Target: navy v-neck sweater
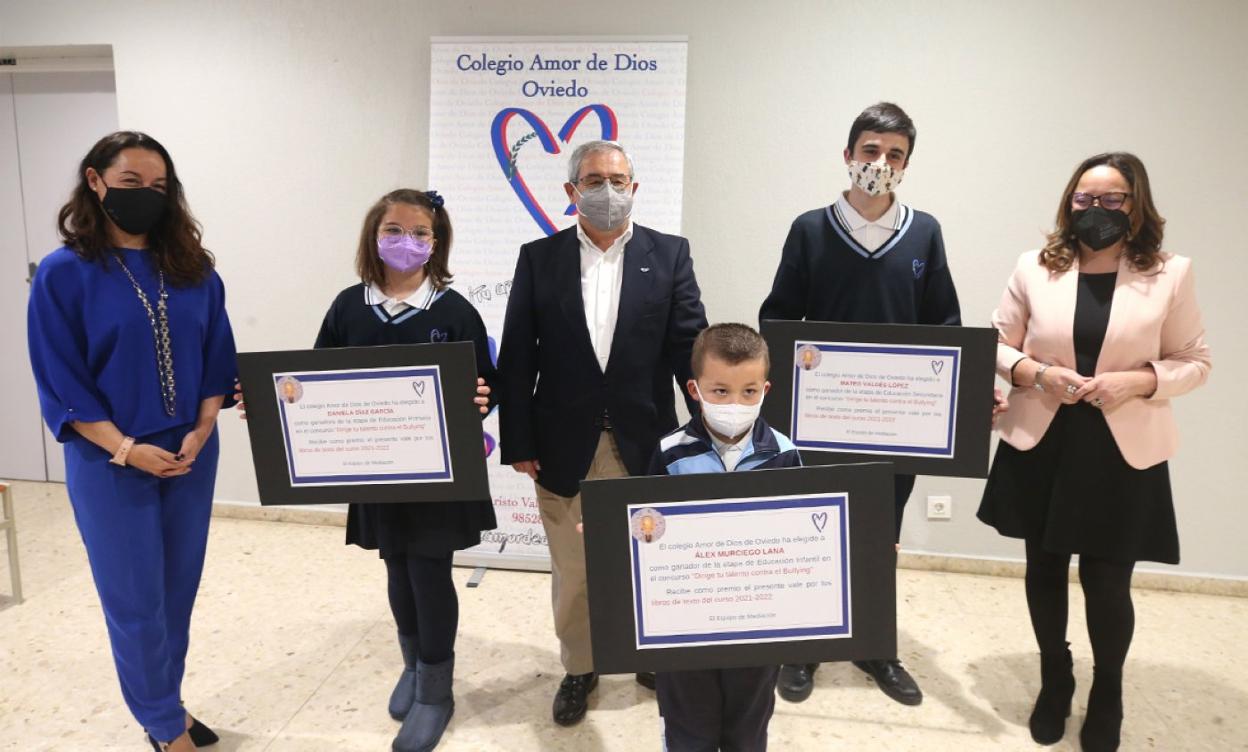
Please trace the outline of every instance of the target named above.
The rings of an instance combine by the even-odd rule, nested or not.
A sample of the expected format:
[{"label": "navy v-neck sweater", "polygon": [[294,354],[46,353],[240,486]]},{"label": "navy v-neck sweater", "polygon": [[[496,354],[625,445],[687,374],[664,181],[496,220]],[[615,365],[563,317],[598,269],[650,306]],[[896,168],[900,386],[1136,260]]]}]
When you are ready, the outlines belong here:
[{"label": "navy v-neck sweater", "polygon": [[889,240],[873,252],[858,244],[832,206],[805,212],[792,223],[770,293],[760,308],[760,320],[775,319],[867,323],[961,325],[958,299],[948,267],[939,223],[930,215],[901,204],[898,228]]}]

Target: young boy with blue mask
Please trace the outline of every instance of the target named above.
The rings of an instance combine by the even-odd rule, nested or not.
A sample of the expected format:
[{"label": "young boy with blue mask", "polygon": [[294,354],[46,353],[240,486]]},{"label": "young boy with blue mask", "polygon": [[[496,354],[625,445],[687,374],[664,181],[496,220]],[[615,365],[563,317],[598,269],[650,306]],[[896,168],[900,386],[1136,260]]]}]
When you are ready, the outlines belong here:
[{"label": "young boy with blue mask", "polygon": [[[651,462],[650,475],[669,475],[796,467],[801,465],[800,454],[788,438],[772,428],[758,415],[768,388],[769,354],[765,341],[754,329],[740,324],[716,324],[700,332],[692,348],[692,379],[686,384],[690,395],[700,403],[700,415],[662,439]],[[657,673],[656,682],[659,710],[664,722],[665,749],[672,752],[724,749],[745,752],[766,749],[768,725],[774,709],[774,694],[779,668],[774,666]]]}]

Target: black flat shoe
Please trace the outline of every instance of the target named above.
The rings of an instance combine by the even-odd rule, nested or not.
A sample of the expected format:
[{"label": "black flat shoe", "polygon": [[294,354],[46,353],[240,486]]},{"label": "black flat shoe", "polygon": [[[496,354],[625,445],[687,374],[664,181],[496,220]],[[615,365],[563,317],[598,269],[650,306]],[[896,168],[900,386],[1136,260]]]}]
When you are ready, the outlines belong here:
[{"label": "black flat shoe", "polygon": [[[187,730],[188,735],[196,748],[200,748],[210,746],[219,742],[219,737],[214,731],[193,717],[188,715],[191,718],[192,724]],[[160,752],[161,747],[157,741],[148,733],[147,739],[156,752]]]},{"label": "black flat shoe", "polygon": [[589,694],[597,686],[598,678],[594,672],[580,675],[565,675],[556,694],[553,705],[553,718],[556,723],[562,726],[571,726],[582,720],[587,712]]},{"label": "black flat shoe", "polygon": [[853,661],[854,665],[874,678],[878,687],[888,696],[899,703],[910,706],[916,706],[922,703],[923,695],[916,682],[897,659],[888,659],[886,660]]},{"label": "black flat shoe", "polygon": [[200,748],[210,746],[219,742],[219,736],[211,729],[190,715],[192,723],[188,730],[189,735],[195,747]]},{"label": "black flat shoe", "polygon": [[777,683],[777,692],[781,698],[789,702],[798,703],[808,699],[813,689],[813,675],[820,665],[816,664],[787,664],[781,666]]},{"label": "black flat shoe", "polygon": [[656,688],[656,677],[654,672],[640,672],[635,675],[636,683],[641,686],[654,692]]}]

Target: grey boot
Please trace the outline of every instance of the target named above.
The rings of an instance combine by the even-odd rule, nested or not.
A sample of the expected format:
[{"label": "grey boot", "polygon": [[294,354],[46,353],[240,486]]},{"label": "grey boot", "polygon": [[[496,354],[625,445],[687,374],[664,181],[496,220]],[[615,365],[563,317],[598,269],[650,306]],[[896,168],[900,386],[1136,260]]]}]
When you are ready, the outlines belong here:
[{"label": "grey boot", "polygon": [[401,721],[405,718],[415,700],[417,680],[418,648],[417,636],[406,636],[400,633],[398,638],[405,667],[390,697],[388,709],[390,716],[396,720]]},{"label": "grey boot", "polygon": [[452,692],[454,656],[440,664],[429,664],[418,662],[417,672],[416,699],[392,745],[393,752],[429,752],[435,748],[444,732],[454,711],[454,704]]}]

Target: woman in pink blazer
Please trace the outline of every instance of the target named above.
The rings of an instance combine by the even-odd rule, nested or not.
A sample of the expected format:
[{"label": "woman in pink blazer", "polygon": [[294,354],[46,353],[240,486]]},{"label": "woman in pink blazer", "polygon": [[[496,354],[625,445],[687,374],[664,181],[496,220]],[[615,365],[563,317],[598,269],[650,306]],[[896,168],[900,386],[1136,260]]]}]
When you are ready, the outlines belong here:
[{"label": "woman in pink blazer", "polygon": [[1052,745],[1063,737],[1074,689],[1072,659],[1066,639],[1070,555],[1077,554],[1095,670],[1080,738],[1084,750],[1117,750],[1122,718],[1122,672],[1135,624],[1129,586],[1135,561],[1179,562],[1179,548],[1167,463],[1178,442],[1169,400],[1204,383],[1211,367],[1189,259],[1161,251],[1164,221],[1154,206],[1144,165],[1133,154],[1109,153],[1086,159],[1075,171],[1062,196],[1054,230],[1043,249],[1022,255],[992,319],[1000,334],[997,370],[1013,384],[1009,411],[1000,418],[1001,437],[978,516],[1002,534],[1026,540],[1026,597],[1041,656],[1042,686],[1028,725],[1036,742]]}]

